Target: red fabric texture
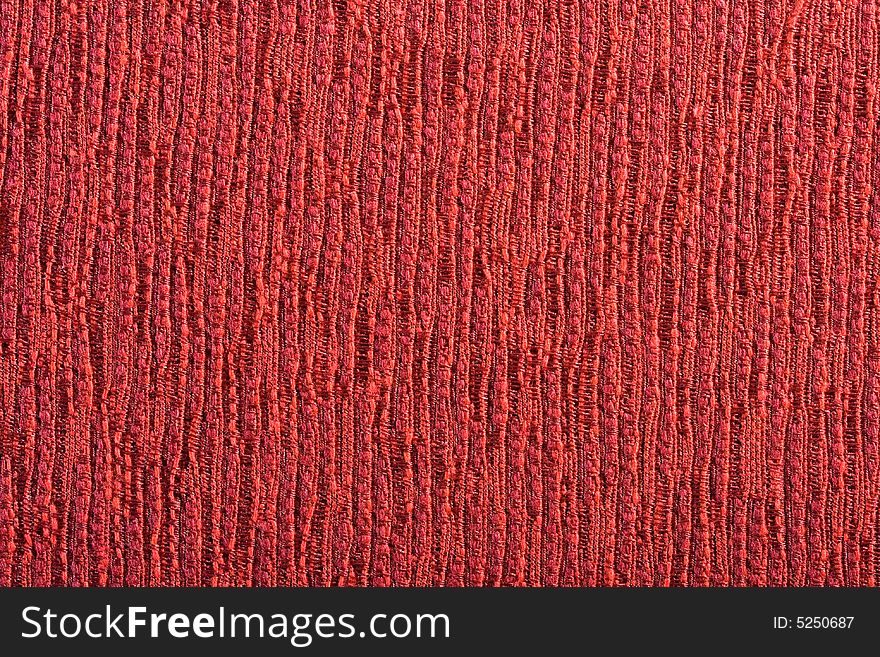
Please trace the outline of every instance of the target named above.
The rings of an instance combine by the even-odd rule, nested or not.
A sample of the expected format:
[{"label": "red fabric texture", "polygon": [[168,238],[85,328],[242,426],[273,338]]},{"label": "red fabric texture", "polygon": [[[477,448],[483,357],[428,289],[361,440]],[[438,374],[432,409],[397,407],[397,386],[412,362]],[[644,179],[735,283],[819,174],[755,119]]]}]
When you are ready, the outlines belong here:
[{"label": "red fabric texture", "polygon": [[876,0],[297,0],[83,0],[1,0],[0,13],[0,585],[876,585],[880,576],[878,522],[880,402],[880,126],[877,122],[880,43]]}]

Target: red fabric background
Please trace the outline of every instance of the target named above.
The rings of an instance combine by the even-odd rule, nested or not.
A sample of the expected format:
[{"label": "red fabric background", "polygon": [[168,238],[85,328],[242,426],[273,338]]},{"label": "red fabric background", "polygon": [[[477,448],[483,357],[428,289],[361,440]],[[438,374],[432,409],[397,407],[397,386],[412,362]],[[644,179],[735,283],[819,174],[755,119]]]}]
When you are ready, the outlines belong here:
[{"label": "red fabric background", "polygon": [[538,0],[256,1],[4,0],[0,3],[0,584],[9,585],[459,585],[875,585],[880,577],[878,522],[880,347],[880,136],[878,122],[878,21],[876,0]]}]

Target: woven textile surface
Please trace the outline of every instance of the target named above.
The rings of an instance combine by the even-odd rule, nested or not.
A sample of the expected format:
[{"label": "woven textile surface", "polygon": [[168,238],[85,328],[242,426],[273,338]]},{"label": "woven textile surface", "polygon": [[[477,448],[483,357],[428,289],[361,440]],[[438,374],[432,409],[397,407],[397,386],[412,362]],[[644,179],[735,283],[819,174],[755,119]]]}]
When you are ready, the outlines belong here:
[{"label": "woven textile surface", "polygon": [[874,585],[880,583],[880,140],[880,29],[877,0],[179,0],[1,0],[0,25],[0,585],[544,585]]}]

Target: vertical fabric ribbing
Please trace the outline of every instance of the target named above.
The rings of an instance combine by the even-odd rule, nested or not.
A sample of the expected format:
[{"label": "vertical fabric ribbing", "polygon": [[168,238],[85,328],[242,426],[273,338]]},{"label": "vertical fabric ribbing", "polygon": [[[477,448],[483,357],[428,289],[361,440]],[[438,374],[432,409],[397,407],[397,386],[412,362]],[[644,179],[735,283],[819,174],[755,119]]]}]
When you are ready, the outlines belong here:
[{"label": "vertical fabric ribbing", "polygon": [[876,0],[174,0],[0,0],[0,585],[330,586],[873,585],[880,583],[880,127],[877,121],[880,49]]}]

